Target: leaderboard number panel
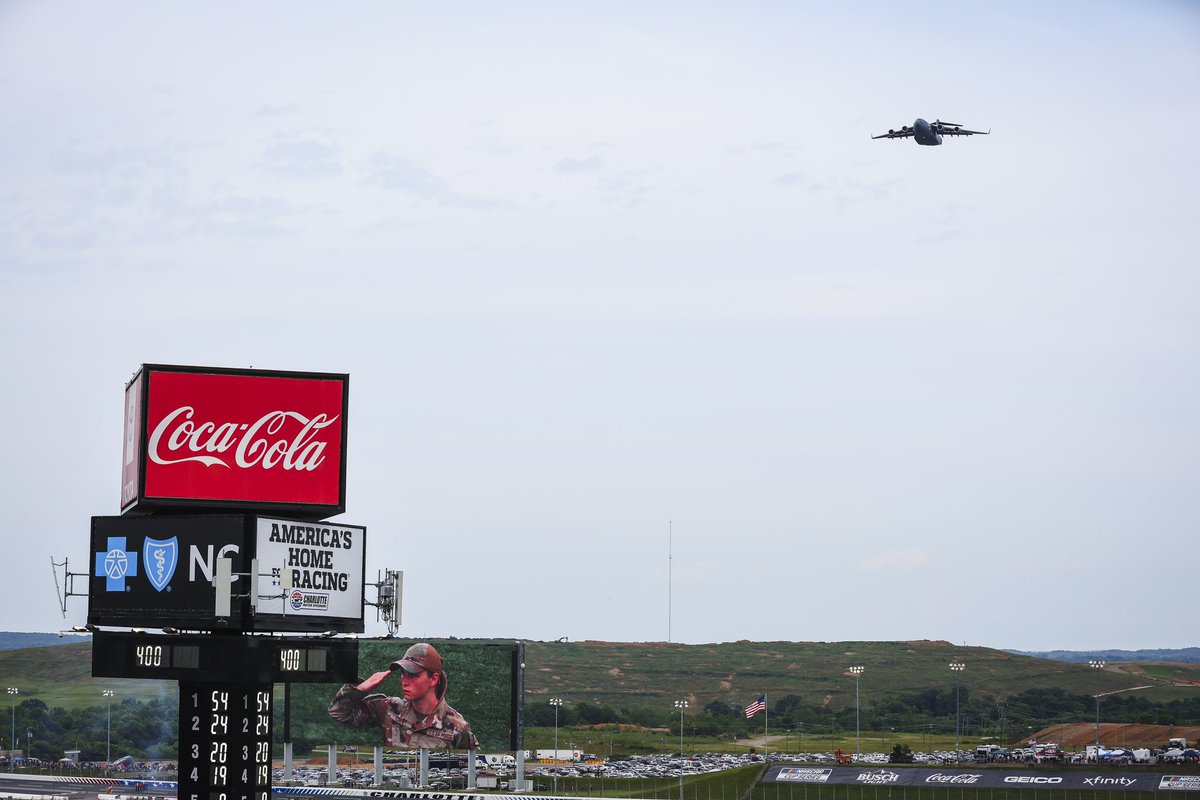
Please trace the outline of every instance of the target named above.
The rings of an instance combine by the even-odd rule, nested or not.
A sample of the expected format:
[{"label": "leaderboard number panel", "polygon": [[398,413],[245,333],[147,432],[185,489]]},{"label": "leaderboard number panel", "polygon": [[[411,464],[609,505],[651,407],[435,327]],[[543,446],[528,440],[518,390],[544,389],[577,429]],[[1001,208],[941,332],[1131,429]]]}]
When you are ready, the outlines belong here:
[{"label": "leaderboard number panel", "polygon": [[94,635],[92,651],[92,676],[97,677],[121,677],[190,680],[205,678],[213,682],[338,683],[353,681],[358,673],[358,640],[317,639],[312,637],[219,636],[209,634],[151,635],[139,633],[96,631]]},{"label": "leaderboard number panel", "polygon": [[179,752],[179,800],[271,800],[271,752],[272,684],[240,684],[180,681]]}]

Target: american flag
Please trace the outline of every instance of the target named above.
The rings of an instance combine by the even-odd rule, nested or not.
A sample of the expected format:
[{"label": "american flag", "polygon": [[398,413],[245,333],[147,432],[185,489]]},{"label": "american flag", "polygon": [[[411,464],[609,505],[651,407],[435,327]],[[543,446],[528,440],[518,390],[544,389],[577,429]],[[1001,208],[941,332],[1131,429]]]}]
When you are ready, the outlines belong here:
[{"label": "american flag", "polygon": [[765,702],[765,693],[748,705],[745,709],[745,715],[747,719],[751,718],[761,711],[765,711],[766,707]]}]

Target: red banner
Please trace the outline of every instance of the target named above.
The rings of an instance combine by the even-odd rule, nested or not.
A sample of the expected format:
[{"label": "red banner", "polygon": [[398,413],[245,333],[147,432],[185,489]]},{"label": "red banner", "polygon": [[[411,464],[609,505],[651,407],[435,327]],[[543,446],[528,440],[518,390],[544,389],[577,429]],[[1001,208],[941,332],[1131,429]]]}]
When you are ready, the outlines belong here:
[{"label": "red banner", "polygon": [[[242,506],[264,504],[292,507],[321,506],[343,510],[346,376],[244,371],[205,372],[198,368],[156,368],[148,365],[129,388],[134,395],[144,382],[144,409],[138,446],[131,446],[141,470],[140,503],[151,505],[158,499],[185,506],[188,501]],[[123,465],[123,506],[129,503],[130,466]],[[127,414],[133,414],[131,400],[127,398]]]}]

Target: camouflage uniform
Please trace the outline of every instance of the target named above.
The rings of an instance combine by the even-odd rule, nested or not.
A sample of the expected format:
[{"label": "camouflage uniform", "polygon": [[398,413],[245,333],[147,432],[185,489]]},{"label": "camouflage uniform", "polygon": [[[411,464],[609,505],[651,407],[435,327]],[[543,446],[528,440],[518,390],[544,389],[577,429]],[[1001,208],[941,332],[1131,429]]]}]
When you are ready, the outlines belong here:
[{"label": "camouflage uniform", "polygon": [[426,673],[438,676],[437,690],[438,704],[430,715],[421,715],[404,697],[390,697],[381,693],[367,693],[357,688],[358,684],[346,684],[336,694],[329,708],[330,715],[337,721],[360,727],[382,726],[385,746],[402,747],[478,749],[478,742],[465,718],[445,702],[447,676],[439,652],[429,643],[418,643],[411,646],[400,660],[391,664],[392,673],[402,670],[410,674]]},{"label": "camouflage uniform", "polygon": [[415,711],[407,700],[378,693],[366,694],[351,684],[346,684],[336,694],[328,711],[335,720],[358,727],[382,726],[385,746],[402,747],[478,749],[478,742],[465,718],[446,703],[444,695],[431,715],[423,716]]}]

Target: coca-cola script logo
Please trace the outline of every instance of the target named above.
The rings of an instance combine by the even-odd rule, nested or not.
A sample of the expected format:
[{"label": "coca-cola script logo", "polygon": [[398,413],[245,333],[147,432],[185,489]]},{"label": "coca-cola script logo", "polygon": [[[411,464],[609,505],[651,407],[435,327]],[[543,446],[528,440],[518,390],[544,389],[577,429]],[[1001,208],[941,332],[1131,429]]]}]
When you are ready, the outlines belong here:
[{"label": "coca-cola script logo", "polygon": [[160,498],[174,503],[279,504],[303,508],[318,506],[337,508],[344,505],[346,382],[339,376],[308,376],[304,373],[284,375],[260,372],[216,373],[150,370],[141,460],[144,477],[144,501],[151,505]]},{"label": "coca-cola script logo", "polygon": [[953,773],[949,774],[937,773],[925,777],[925,783],[971,784],[975,784],[982,778],[982,774],[974,773]]},{"label": "coca-cola script logo", "polygon": [[314,471],[324,460],[325,442],[314,440],[318,432],[332,425],[339,417],[318,414],[310,418],[294,411],[274,410],[249,423],[204,421],[194,422],[195,408],[183,405],[167,414],[156,427],[149,438],[149,457],[155,464],[166,465],[195,461],[208,466],[231,466],[224,456],[232,450],[233,463],[238,467],[271,469],[277,465],[286,470]]}]

